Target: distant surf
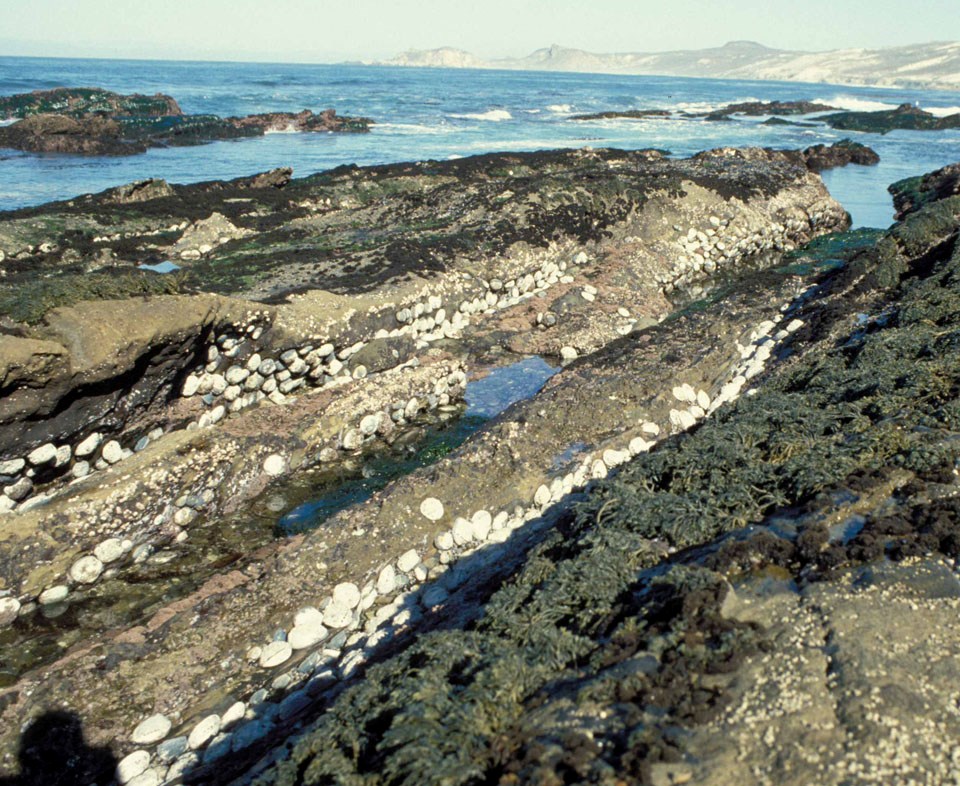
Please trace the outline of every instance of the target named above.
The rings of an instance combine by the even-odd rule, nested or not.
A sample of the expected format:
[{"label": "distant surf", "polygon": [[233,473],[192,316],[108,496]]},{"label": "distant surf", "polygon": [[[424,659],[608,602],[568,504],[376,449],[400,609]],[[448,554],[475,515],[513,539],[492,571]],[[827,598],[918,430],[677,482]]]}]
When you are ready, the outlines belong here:
[{"label": "distant surf", "polygon": [[449,116],[453,118],[493,122],[500,122],[514,119],[513,116],[509,111],[501,109],[495,109],[480,113],[453,114]]}]

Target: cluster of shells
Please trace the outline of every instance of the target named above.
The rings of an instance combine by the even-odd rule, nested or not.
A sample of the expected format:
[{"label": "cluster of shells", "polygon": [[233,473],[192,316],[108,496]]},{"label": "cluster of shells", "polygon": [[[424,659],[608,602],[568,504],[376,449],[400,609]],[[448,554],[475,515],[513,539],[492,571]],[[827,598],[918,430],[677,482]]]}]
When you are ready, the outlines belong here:
[{"label": "cluster of shells", "polygon": [[[466,389],[467,376],[460,362],[449,361],[431,368],[431,375],[418,384],[423,388],[420,394],[385,403],[380,409],[358,413],[354,418],[355,425],[343,429],[330,445],[321,449],[315,457],[321,462],[336,460],[344,451],[355,452],[377,438],[389,439],[392,433],[423,412],[428,412],[461,399]],[[0,626],[11,623],[16,617],[30,614],[40,607],[47,618],[59,616],[66,608],[66,602],[73,592],[86,590],[97,581],[114,577],[124,565],[143,563],[154,555],[155,547],[149,538],[109,537],[78,557],[60,580],[44,589],[36,597],[28,596],[0,598]],[[182,489],[177,496],[158,513],[153,523],[180,543],[189,538],[189,526],[221,499],[220,488],[223,471],[212,466],[208,474],[191,488]],[[288,472],[290,464],[286,456],[277,453],[268,455],[262,463],[262,472],[269,477],[278,477]]]},{"label": "cluster of shells", "polygon": [[[291,722],[319,696],[356,672],[380,645],[415,625],[424,615],[441,608],[470,577],[461,560],[470,555],[487,555],[469,562],[476,570],[499,559],[496,547],[548,524],[548,512],[559,510],[594,480],[601,479],[632,458],[653,448],[662,434],[687,431],[725,402],[736,400],[743,392],[747,371],[751,378],[764,369],[777,345],[791,337],[804,323],[795,318],[782,328],[783,313],[752,328],[747,345],[736,345],[741,361],[730,370],[729,379],[715,395],[685,383],[670,391],[680,406],[670,410],[668,433],[656,422],[643,419],[625,445],[611,445],[581,458],[572,469],[539,486],[528,504],[494,512],[482,509],[454,517],[451,525],[435,534],[431,546],[421,550],[411,549],[382,565],[365,583],[342,582],[316,604],[299,608],[288,627],[276,631],[269,641],[253,642],[243,656],[265,671],[280,672],[243,701],[236,701],[221,714],[206,714],[183,726],[179,736],[169,737],[175,723],[161,713],[142,720],[132,732],[128,743],[139,747],[120,762],[119,781],[132,786],[155,786],[175,782],[184,772],[242,750],[269,734],[277,725]],[[442,500],[428,496],[419,505],[419,514],[433,523],[449,519],[447,507]],[[294,668],[281,668],[296,659]]]},{"label": "cluster of shells", "polygon": [[[200,398],[208,410],[185,427],[189,430],[214,426],[229,413],[236,413],[267,400],[279,406],[303,388],[330,389],[367,377],[368,370],[362,364],[350,365],[350,358],[367,346],[363,340],[338,347],[329,339],[272,353],[258,344],[269,324],[267,311],[255,311],[245,321],[220,334],[206,347],[205,362],[189,371],[179,392],[184,399]],[[491,314],[536,296],[558,283],[572,282],[567,263],[556,251],[529,271],[510,278],[475,279],[476,296],[445,307],[441,296],[429,295],[394,311],[395,327],[377,329],[374,339],[402,336],[414,337],[420,350],[436,340],[459,338],[473,315]],[[24,456],[0,462],[0,514],[30,509],[49,501],[63,486],[52,483],[39,494],[37,478],[53,474],[57,481],[81,479],[95,471],[103,470],[143,450],[165,432],[158,427],[124,445],[119,440],[94,430],[74,445],[43,444]],[[588,261],[586,253],[578,252],[572,263],[580,266]],[[440,392],[440,406],[449,403]]]},{"label": "cluster of shells", "polygon": [[[280,671],[243,701],[237,701],[221,713],[204,714],[187,725],[158,714],[140,721],[128,741],[137,748],[119,763],[119,782],[133,786],[157,786],[175,781],[191,769],[243,749],[266,736],[276,725],[293,721],[317,696],[351,676],[379,645],[414,625],[421,617],[446,603],[450,595],[468,579],[467,570],[459,564],[463,557],[481,552],[496,560],[496,546],[506,543],[517,530],[530,531],[542,525],[545,512],[570,500],[571,496],[637,455],[650,450],[664,431],[659,424],[643,419],[626,445],[612,446],[581,458],[574,468],[537,487],[529,504],[495,512],[480,510],[453,518],[452,525],[436,533],[429,548],[408,550],[384,565],[364,583],[342,582],[329,595],[298,610],[288,627],[278,630],[269,641],[252,642],[243,657],[266,671]],[[678,406],[670,410],[668,427],[671,434],[688,430],[722,404],[739,398],[749,381],[764,369],[777,346],[804,325],[795,318],[782,327],[783,313],[756,326],[736,348],[741,359],[714,395],[685,383],[671,389]],[[384,421],[406,416],[409,403],[397,403],[383,412],[364,415],[357,427],[362,436],[373,436]],[[419,514],[433,523],[450,519],[443,501],[429,496],[420,505]],[[465,375],[458,369],[437,383],[434,393],[439,403],[440,390],[465,384]],[[125,553],[130,543],[112,542],[98,546],[106,557]],[[283,457],[270,456],[263,467],[268,474],[281,474]],[[175,721],[184,728],[178,736],[170,736]],[[282,668],[295,659],[294,668]]]},{"label": "cluster of shells", "polygon": [[768,252],[784,252],[792,250],[822,221],[830,216],[814,210],[805,218],[785,218],[781,221],[764,221],[755,225],[734,223],[732,216],[709,216],[705,228],[690,227],[686,231],[678,224],[672,228],[679,234],[676,242],[679,252],[673,267],[655,278],[663,293],[668,294],[679,288],[685,288],[741,261]]}]

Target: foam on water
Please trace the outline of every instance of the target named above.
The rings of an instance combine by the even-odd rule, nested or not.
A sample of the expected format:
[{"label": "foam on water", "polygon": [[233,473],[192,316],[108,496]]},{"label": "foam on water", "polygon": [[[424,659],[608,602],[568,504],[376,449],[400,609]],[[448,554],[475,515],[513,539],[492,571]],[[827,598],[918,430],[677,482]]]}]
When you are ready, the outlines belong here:
[{"label": "foam on water", "polygon": [[[175,183],[234,178],[289,165],[297,177],[347,164],[374,165],[401,161],[448,160],[478,153],[579,147],[660,148],[680,157],[719,146],[763,146],[786,149],[833,142],[850,135],[826,127],[766,126],[752,117],[721,124],[679,117],[583,124],[569,120],[569,114],[643,108],[702,113],[749,100],[817,100],[852,108],[890,108],[909,101],[942,115],[955,110],[957,93],[670,77],[320,65],[122,61],[0,57],[0,95],[64,85],[97,85],[123,93],[168,93],[177,99],[185,112],[237,116],[262,112],[336,109],[340,115],[367,116],[377,121],[369,134],[279,133],[194,147],[156,148],[142,155],[123,157],[40,156],[0,150],[0,209],[8,209],[100,191],[121,184],[156,176]],[[853,214],[855,223],[889,222],[891,203],[885,187],[896,179],[937,169],[958,159],[960,131],[924,132],[897,131],[886,135],[854,135],[877,150],[883,160],[877,168],[849,167],[829,174],[828,186]]]},{"label": "foam on water", "polygon": [[847,95],[836,95],[830,98],[819,98],[815,99],[816,102],[826,104],[847,111],[867,112],[893,110],[897,108],[899,104],[869,99],[865,99]]},{"label": "foam on water", "polygon": [[509,111],[500,109],[493,109],[486,112],[478,113],[450,114],[451,117],[459,119],[466,119],[491,122],[500,122],[513,119],[513,115]]}]

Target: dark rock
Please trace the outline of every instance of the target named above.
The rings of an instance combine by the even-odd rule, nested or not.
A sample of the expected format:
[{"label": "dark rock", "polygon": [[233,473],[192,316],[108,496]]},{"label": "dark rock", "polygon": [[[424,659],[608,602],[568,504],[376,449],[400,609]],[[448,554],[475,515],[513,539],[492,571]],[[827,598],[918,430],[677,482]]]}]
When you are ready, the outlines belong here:
[{"label": "dark rock", "polygon": [[125,139],[121,135],[121,128],[118,122],[111,118],[96,116],[82,117],[78,119],[64,115],[47,115],[35,114],[8,126],[0,127],[0,147],[12,148],[29,152],[48,153],[67,153],[89,155],[127,155],[146,151],[146,145],[141,142]]},{"label": "dark rock", "polygon": [[104,114],[114,116],[161,116],[182,115],[182,111],[176,101],[169,96],[161,94],[150,96],[137,94],[123,95],[97,88],[58,88],[50,90],[40,90],[29,93],[0,97],[0,118],[24,118],[31,115],[48,114],[77,117],[94,114]]},{"label": "dark rock", "polygon": [[642,119],[650,117],[669,117],[671,113],[667,110],[651,109],[649,110],[637,110],[607,111],[591,114],[582,114],[572,116],[568,119],[578,121],[587,121],[613,119]]},{"label": "dark rock", "polygon": [[926,204],[960,194],[960,163],[949,165],[932,173],[917,177],[905,179],[892,184],[888,189],[893,196],[898,221]]},{"label": "dark rock", "polygon": [[175,193],[173,189],[165,180],[153,178],[121,186],[106,193],[104,198],[117,204],[127,204],[143,202],[163,197],[171,196]]},{"label": "dark rock", "polygon": [[877,165],[880,161],[880,157],[875,151],[863,144],[845,139],[828,146],[820,144],[807,148],[801,152],[810,171],[819,172],[833,168],[844,166],[851,163],[861,165]]},{"label": "dark rock", "polygon": [[796,101],[746,102],[731,104],[719,111],[724,114],[741,114],[749,116],[759,116],[768,115],[781,116],[804,115],[819,112],[834,111],[838,108],[829,105],[803,100]]},{"label": "dark rock", "polygon": [[144,152],[150,147],[195,145],[217,140],[260,136],[269,131],[292,129],[303,132],[366,132],[373,121],[367,118],[340,117],[332,108],[318,114],[307,110],[297,113],[273,113],[226,119],[211,115],[184,115],[174,99],[163,95],[150,97],[138,95],[125,96],[98,89],[60,89],[0,98],[0,118],[23,118],[12,125],[0,127],[0,146],[30,152],[93,155],[130,155]]},{"label": "dark rock", "polygon": [[762,122],[762,125],[769,126],[788,126],[808,128],[818,127],[816,123],[811,123],[796,121],[791,121],[785,120],[779,117],[771,117]]},{"label": "dark rock", "polygon": [[268,172],[262,173],[254,176],[250,178],[233,181],[236,186],[241,188],[245,187],[254,189],[261,188],[271,188],[282,189],[291,181],[293,171],[292,168],[278,168]]},{"label": "dark rock", "polygon": [[415,346],[415,341],[408,336],[393,337],[373,340],[368,343],[359,351],[350,358],[349,364],[353,369],[362,364],[371,373],[376,373],[393,367],[414,354]]},{"label": "dark rock", "polygon": [[897,129],[916,130],[937,130],[960,128],[960,113],[942,117],[938,117],[906,102],[892,110],[884,110],[872,112],[841,112],[824,116],[819,119],[836,129],[884,134]]},{"label": "dark rock", "polygon": [[228,118],[227,122],[231,123],[238,128],[260,129],[260,133],[292,130],[300,132],[334,132],[367,131],[369,125],[372,121],[367,118],[353,118],[337,116],[335,109],[327,109],[317,115],[306,109],[296,114],[283,112],[251,115],[243,118]]}]

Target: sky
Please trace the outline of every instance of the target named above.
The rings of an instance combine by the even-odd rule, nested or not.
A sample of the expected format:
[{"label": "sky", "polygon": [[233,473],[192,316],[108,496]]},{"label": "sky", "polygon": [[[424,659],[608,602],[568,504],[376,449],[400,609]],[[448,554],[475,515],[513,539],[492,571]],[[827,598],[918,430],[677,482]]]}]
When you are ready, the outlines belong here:
[{"label": "sky", "polygon": [[814,51],[841,48],[872,48],[924,42],[960,40],[960,0],[739,0],[732,2],[701,0],[381,0],[0,0],[0,55],[206,59],[293,62],[331,62],[388,58],[407,50],[452,46],[486,58],[527,55],[535,49],[555,44],[597,52],[658,51],[719,46],[731,40],[753,40],[775,48]]}]

